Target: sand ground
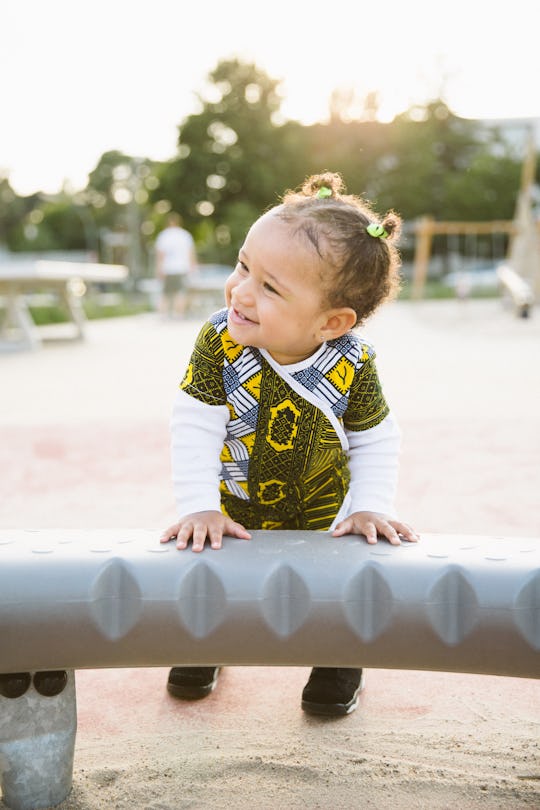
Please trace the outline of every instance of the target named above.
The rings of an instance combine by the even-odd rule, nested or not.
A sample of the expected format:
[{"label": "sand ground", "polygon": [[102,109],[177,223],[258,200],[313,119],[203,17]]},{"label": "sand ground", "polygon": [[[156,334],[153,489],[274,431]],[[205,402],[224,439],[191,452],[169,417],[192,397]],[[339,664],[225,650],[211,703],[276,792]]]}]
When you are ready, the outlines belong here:
[{"label": "sand ground", "polygon": [[[394,810],[458,808],[540,808],[540,681],[479,675],[371,670],[358,712],[340,721],[322,721],[302,715],[298,699],[309,670],[301,668],[231,668],[224,670],[217,690],[203,702],[181,703],[166,695],[164,669],[81,671],[77,673],[78,725],[73,790],[59,810],[215,808],[390,808]],[[168,419],[176,385],[185,365],[201,319],[171,323],[151,314],[89,324],[85,343],[52,341],[37,352],[0,354],[0,464],[0,524],[1,528],[99,527],[146,527],[158,530],[174,520],[168,461]],[[451,302],[387,305],[365,330],[377,347],[380,374],[404,433],[398,506],[401,517],[423,532],[539,538],[538,463],[540,456],[540,316],[518,320],[497,301]]]}]

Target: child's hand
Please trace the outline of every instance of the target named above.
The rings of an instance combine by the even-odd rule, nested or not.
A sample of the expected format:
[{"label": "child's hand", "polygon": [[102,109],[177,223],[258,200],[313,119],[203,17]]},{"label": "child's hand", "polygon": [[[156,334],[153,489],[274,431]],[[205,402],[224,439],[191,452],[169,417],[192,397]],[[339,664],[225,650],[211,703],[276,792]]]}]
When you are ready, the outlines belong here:
[{"label": "child's hand", "polygon": [[164,531],[160,538],[160,543],[165,543],[172,539],[176,538],[176,548],[182,550],[187,547],[189,539],[192,538],[192,551],[199,552],[203,550],[206,540],[209,540],[211,548],[218,549],[222,547],[222,538],[224,534],[248,540],[252,537],[241,524],[237,523],[219,511],[206,511],[189,514],[183,517],[175,524]]},{"label": "child's hand", "polygon": [[376,544],[379,535],[386,538],[392,545],[401,545],[400,535],[411,542],[417,542],[419,537],[411,527],[404,523],[388,518],[381,514],[373,512],[357,512],[350,515],[338,524],[332,534],[335,537],[351,534],[364,534],[369,544]]}]

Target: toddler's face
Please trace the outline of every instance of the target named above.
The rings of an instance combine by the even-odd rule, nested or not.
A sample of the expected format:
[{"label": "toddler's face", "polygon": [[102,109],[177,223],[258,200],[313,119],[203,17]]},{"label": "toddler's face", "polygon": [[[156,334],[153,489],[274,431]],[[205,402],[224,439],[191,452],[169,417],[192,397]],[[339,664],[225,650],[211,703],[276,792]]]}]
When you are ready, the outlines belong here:
[{"label": "toddler's face", "polygon": [[298,362],[310,356],[321,344],[321,329],[327,318],[327,309],[324,301],[321,279],[323,266],[314,248],[303,242],[301,236],[292,234],[291,227],[270,211],[254,223],[239,253],[239,260],[225,287],[226,302],[229,309],[228,328],[231,337],[240,344],[266,349],[277,362],[284,365]]}]

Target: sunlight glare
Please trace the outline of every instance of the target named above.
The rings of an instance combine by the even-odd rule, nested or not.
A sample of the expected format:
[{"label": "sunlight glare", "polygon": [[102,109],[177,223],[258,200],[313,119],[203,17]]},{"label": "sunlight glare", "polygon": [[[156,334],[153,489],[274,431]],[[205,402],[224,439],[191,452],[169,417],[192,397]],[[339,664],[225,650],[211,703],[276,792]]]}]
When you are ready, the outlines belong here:
[{"label": "sunlight glare", "polygon": [[[103,153],[114,150],[159,161],[189,155],[187,146],[177,152],[178,128],[186,117],[201,111],[200,97],[219,105],[230,85],[212,86],[207,79],[221,61],[234,58],[253,64],[279,83],[284,104],[271,118],[278,123],[292,118],[306,125],[329,120],[330,100],[335,90],[353,92],[354,102],[342,111],[346,121],[374,113],[373,98],[378,99],[377,118],[384,122],[415,106],[442,96],[455,114],[472,118],[538,118],[540,110],[532,83],[540,70],[540,50],[529,0],[513,0],[511,9],[493,3],[459,0],[433,5],[421,0],[389,0],[380,8],[361,1],[335,0],[330,7],[305,1],[275,0],[262,23],[248,0],[235,0],[233,16],[229,6],[215,0],[190,8],[190,34],[179,43],[178,32],[185,11],[175,0],[155,0],[150,14],[137,14],[129,4],[96,0],[74,4],[68,0],[28,0],[24,3],[11,2],[0,55],[0,71],[8,78],[3,89],[3,125],[0,134],[0,167],[17,193],[56,192],[67,180],[72,188],[82,189]],[[213,150],[217,154],[226,150],[236,135],[231,129],[215,134]],[[99,42],[99,59],[81,60],[81,52]],[[254,106],[259,100],[259,88],[248,85],[245,99]],[[63,27],[50,26],[51,8]],[[125,55],[119,73],[118,49]],[[126,39],[126,20],[129,24],[129,44]],[[31,7],[32,25],[27,24]]]}]

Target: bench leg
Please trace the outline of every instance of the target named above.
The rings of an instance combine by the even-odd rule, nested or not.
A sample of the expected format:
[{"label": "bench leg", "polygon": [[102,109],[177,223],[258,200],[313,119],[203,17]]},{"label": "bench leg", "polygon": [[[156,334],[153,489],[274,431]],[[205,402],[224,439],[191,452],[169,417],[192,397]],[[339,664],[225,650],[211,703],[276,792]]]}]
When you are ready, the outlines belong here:
[{"label": "bench leg", "polygon": [[[6,299],[5,306],[5,311],[0,321],[0,336],[5,336],[6,340],[1,343],[4,348],[35,349],[41,347],[41,340],[39,332],[32,319],[30,312],[22,295],[13,294],[9,294]],[[11,337],[11,332],[15,332],[15,338]]]},{"label": "bench leg", "polygon": [[52,673],[19,673],[13,676],[0,676],[0,779],[3,803],[12,810],[36,810],[60,804],[68,795],[72,787],[73,764],[77,720],[74,671]]},{"label": "bench leg", "polygon": [[80,298],[74,295],[68,282],[61,291],[60,296],[69,313],[72,322],[75,328],[75,339],[83,339],[86,322],[86,316]]}]

